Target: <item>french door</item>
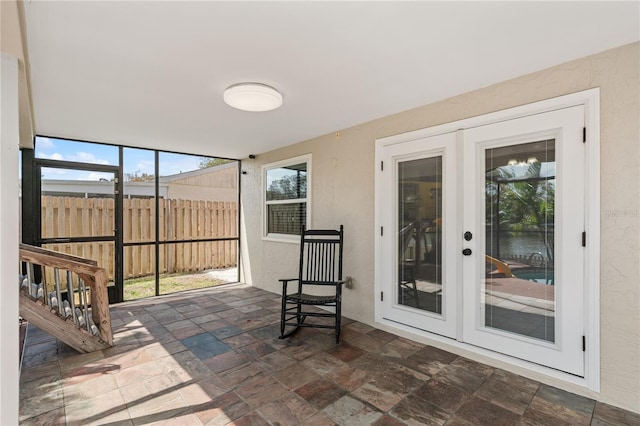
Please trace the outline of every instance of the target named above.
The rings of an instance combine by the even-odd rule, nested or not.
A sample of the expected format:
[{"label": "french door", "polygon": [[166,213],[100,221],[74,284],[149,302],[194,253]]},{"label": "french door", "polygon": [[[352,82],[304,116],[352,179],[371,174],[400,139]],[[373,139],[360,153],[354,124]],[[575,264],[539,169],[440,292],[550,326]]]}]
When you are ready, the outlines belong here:
[{"label": "french door", "polygon": [[[29,219],[22,219],[27,223],[25,228],[34,231],[38,234],[24,239],[45,248],[93,260],[106,271],[108,282],[118,285],[121,245],[119,230],[120,222],[117,212],[121,209],[122,197],[118,185],[118,166],[83,163],[38,158],[33,161],[33,184],[25,185],[25,189],[32,189],[33,211],[40,212]],[[118,301],[118,296],[109,285],[109,297],[111,302]]]},{"label": "french door", "polygon": [[386,261],[382,266],[383,281],[389,284],[382,294],[385,318],[450,337],[456,337],[457,307],[458,256],[455,239],[457,226],[456,192],[458,177],[456,173],[457,147],[455,132],[403,143],[389,146],[384,151],[383,164],[388,170],[382,183],[382,206],[391,207],[385,210],[386,222],[381,231],[383,240],[381,257]]},{"label": "french door", "polygon": [[576,106],[401,143],[385,145],[382,149],[383,169],[380,176],[381,259],[382,309],[384,318],[579,376],[584,376],[583,334],[584,310],[585,150],[583,142],[584,106]]}]

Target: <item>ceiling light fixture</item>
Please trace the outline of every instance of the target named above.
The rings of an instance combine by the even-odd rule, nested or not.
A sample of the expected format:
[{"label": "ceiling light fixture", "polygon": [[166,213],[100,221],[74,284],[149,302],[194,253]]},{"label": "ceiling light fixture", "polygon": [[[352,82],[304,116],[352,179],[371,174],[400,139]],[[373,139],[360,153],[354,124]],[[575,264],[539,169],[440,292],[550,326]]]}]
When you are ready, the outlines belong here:
[{"label": "ceiling light fixture", "polygon": [[529,156],[526,162],[523,160],[519,160],[515,158],[512,158],[508,160],[507,165],[510,166],[519,166],[521,167],[538,163],[539,160],[534,156]]},{"label": "ceiling light fixture", "polygon": [[273,110],[281,106],[283,102],[283,97],[277,90],[270,86],[258,83],[239,83],[228,87],[224,92],[223,100],[230,106],[240,110],[254,112],[261,112]]}]

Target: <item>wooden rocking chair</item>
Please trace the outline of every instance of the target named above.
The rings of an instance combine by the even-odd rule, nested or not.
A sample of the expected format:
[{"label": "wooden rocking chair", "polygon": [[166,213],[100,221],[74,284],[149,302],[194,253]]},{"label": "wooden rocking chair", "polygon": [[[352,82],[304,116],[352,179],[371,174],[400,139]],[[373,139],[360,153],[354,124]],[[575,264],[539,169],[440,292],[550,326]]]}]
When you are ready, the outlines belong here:
[{"label": "wooden rocking chair", "polygon": [[[336,343],[339,343],[341,320],[342,281],[343,226],[338,230],[308,230],[302,229],[300,249],[299,270],[298,278],[290,279],[281,279],[282,288],[281,334],[279,338],[283,339],[293,334],[301,327],[330,328],[335,330]],[[306,322],[307,317],[334,318],[333,324],[312,321]],[[293,281],[298,281],[297,289],[295,293],[288,294],[288,284]],[[320,307],[330,307],[334,311],[321,311],[308,307]],[[287,327],[294,327],[285,333]]]}]

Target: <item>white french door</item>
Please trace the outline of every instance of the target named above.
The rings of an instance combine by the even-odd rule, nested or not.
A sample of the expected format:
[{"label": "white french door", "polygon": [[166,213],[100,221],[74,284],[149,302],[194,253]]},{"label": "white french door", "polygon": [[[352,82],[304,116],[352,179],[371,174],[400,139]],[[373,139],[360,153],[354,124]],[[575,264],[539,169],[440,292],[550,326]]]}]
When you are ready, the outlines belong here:
[{"label": "white french door", "polygon": [[464,203],[463,230],[473,237],[462,245],[472,253],[463,257],[463,341],[580,376],[584,375],[583,335],[584,297],[584,252],[582,238],[585,227],[584,208],[585,162],[583,138],[584,107],[578,106],[465,130],[464,157],[463,199]]},{"label": "white french door", "polygon": [[382,314],[384,318],[497,352],[580,376],[585,372],[583,345],[585,305],[584,297],[585,151],[583,142],[584,106],[580,105],[406,142],[384,145],[381,150],[383,165],[379,178],[380,198],[378,205],[382,236],[379,276],[382,290]]},{"label": "white french door", "polygon": [[454,241],[456,230],[456,188],[457,184],[456,163],[456,134],[450,133],[385,147],[382,166],[387,169],[381,192],[385,226],[381,230],[383,263],[381,270],[387,285],[382,294],[385,318],[449,337],[455,337],[457,320],[456,308],[457,276],[456,260],[458,256]]}]

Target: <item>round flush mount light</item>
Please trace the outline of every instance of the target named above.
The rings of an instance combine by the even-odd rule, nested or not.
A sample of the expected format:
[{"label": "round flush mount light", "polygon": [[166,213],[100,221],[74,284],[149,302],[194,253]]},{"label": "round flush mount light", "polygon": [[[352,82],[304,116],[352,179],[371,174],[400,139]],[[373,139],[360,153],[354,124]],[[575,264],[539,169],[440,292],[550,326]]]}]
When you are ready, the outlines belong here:
[{"label": "round flush mount light", "polygon": [[230,86],[225,90],[223,98],[228,105],[239,110],[254,112],[261,112],[273,110],[281,106],[283,102],[283,97],[277,90],[270,86],[258,83],[241,83]]}]

